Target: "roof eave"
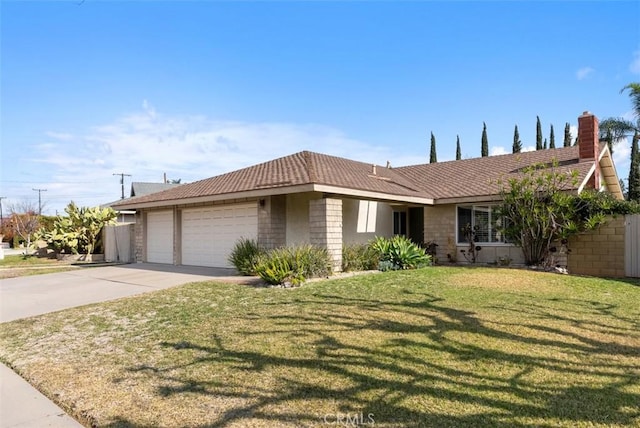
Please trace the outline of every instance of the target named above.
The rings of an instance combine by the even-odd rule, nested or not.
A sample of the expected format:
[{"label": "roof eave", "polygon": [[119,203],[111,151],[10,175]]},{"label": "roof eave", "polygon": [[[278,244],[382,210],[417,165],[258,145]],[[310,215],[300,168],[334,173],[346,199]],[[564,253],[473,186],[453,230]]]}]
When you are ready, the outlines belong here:
[{"label": "roof eave", "polygon": [[503,200],[499,194],[490,194],[486,195],[477,195],[456,197],[442,198],[435,198],[435,205],[456,204],[464,203],[485,202],[493,202]]},{"label": "roof eave", "polygon": [[238,192],[168,200],[162,201],[134,202],[117,206],[118,210],[131,209],[158,208],[179,205],[184,205],[240,199],[247,199],[264,197],[274,195],[311,192],[318,192],[370,199],[394,202],[400,202],[427,205],[433,205],[435,200],[419,196],[395,195],[377,192],[320,184],[309,183],[301,185],[244,191]]},{"label": "roof eave", "polygon": [[160,201],[151,201],[119,205],[117,209],[137,209],[163,207],[204,203],[238,199],[248,199],[257,198],[288,193],[301,193],[313,191],[313,184],[305,184],[303,185],[284,187],[278,187],[228,193],[176,199],[172,199]]},{"label": "roof eave", "polygon": [[314,191],[362,198],[367,199],[395,202],[401,202],[425,205],[434,205],[434,199],[420,196],[413,196],[392,194],[348,188],[343,187],[319,184],[313,184]]}]

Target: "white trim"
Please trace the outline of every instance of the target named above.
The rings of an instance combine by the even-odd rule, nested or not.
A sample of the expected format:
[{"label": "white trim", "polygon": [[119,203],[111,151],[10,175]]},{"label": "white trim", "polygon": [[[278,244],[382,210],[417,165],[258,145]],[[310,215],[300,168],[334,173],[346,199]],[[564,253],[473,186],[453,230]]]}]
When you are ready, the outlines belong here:
[{"label": "white trim", "polygon": [[581,193],[588,182],[590,178],[594,173],[596,168],[596,166],[595,162],[593,162],[591,167],[580,185],[577,190],[578,194]]},{"label": "white trim", "polygon": [[398,195],[394,195],[376,192],[345,188],[319,184],[314,184],[313,187],[314,191],[326,193],[333,193],[342,196],[354,196],[367,199],[378,200],[393,201],[418,204],[423,205],[433,205],[435,199],[410,196]]}]

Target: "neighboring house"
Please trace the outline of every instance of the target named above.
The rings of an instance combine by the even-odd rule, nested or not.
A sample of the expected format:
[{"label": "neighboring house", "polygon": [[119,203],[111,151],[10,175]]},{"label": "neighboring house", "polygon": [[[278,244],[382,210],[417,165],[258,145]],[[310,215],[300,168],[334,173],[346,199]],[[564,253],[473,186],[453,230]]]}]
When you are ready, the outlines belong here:
[{"label": "neighboring house", "polygon": [[[143,196],[158,192],[160,192],[179,185],[175,183],[163,183],[141,182],[132,182],[131,184],[130,197]],[[136,221],[135,210],[117,209],[114,204],[128,200],[128,199],[121,199],[117,201],[101,205],[101,207],[114,207],[118,215],[117,220],[120,223],[133,223]]]},{"label": "neighboring house", "polygon": [[255,239],[266,248],[305,243],[321,246],[329,250],[336,270],[340,270],[343,244],[364,243],[377,236],[405,235],[419,243],[432,241],[438,244],[437,257],[445,261],[448,253],[468,248],[459,229],[468,222],[479,227],[480,262],[491,262],[507,256],[515,263],[523,263],[521,249],[505,242],[497,229],[500,219],[496,218],[494,206],[499,200],[499,180],[517,176],[524,167],[539,163],[550,164],[556,160],[560,171],[576,170],[580,184],[574,190],[578,192],[585,188],[606,189],[621,200],[622,193],[611,155],[606,145],[598,144],[598,120],[586,111],[579,119],[579,146],[395,168],[383,167],[337,157],[305,151],[225,174],[151,194],[113,203],[115,209],[136,209],[136,257],[138,261],[204,266],[229,267],[227,258],[235,243],[241,237]]}]

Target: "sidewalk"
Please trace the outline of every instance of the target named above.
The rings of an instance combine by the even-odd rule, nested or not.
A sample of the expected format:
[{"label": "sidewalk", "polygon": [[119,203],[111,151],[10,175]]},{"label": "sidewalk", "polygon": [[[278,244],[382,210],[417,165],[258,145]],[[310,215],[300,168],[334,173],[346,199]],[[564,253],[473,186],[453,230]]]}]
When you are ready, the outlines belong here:
[{"label": "sidewalk", "polygon": [[0,418],[0,428],[37,428],[44,427],[67,428],[83,428],[80,424],[69,416],[65,412],[5,365],[0,363]]}]

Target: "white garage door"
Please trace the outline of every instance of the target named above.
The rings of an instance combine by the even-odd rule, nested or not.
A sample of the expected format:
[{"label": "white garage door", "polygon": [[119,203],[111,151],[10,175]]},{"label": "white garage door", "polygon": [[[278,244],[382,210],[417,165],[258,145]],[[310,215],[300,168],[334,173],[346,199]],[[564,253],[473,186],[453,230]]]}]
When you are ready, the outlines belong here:
[{"label": "white garage door", "polygon": [[147,262],[173,264],[173,211],[156,211],[147,213]]},{"label": "white garage door", "polygon": [[257,203],[238,204],[196,208],[182,210],[182,264],[186,265],[220,267],[232,267],[227,259],[237,240],[241,238],[252,239],[257,239]]}]

